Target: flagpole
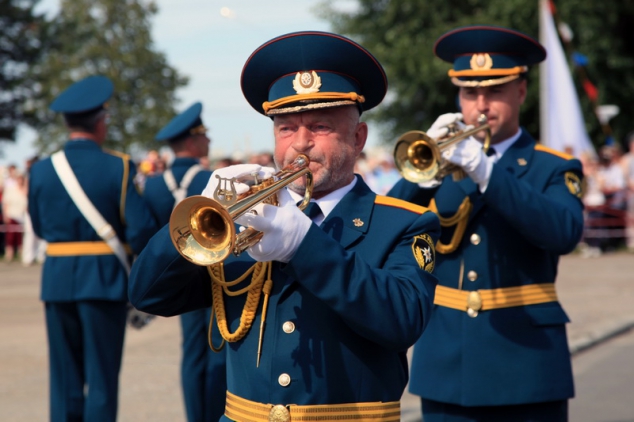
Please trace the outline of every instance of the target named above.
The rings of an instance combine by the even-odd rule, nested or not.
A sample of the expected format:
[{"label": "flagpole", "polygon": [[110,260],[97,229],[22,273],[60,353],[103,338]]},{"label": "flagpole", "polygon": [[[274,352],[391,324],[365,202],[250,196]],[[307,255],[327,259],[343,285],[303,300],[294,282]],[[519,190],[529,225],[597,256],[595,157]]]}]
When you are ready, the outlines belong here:
[{"label": "flagpole", "polygon": [[[539,77],[540,87],[539,91],[540,119],[540,137],[539,142],[544,145],[550,145],[548,130],[549,126],[548,93],[548,85],[547,81],[548,75],[547,66],[544,60],[539,66]],[[542,4],[549,0],[538,0],[539,20],[539,40],[542,45],[545,45],[545,41],[546,37],[542,13],[541,14],[542,7],[548,7],[548,4]]]}]

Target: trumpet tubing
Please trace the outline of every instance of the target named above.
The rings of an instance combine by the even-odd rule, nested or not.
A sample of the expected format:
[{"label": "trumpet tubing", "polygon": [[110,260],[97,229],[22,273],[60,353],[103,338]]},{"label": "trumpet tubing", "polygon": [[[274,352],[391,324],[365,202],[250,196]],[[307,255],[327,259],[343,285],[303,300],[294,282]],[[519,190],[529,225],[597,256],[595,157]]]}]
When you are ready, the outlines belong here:
[{"label": "trumpet tubing", "polygon": [[[250,228],[236,234],[235,220],[251,210],[260,203],[276,203],[274,196],[278,191],[302,176],[306,176],[306,190],[303,201],[299,206],[302,209],[306,207],[312,196],[312,174],[308,168],[309,160],[305,155],[299,155],[294,162],[273,176],[274,180],[266,179],[253,186],[247,196],[239,199],[236,194],[230,202],[223,202],[200,195],[192,196],[184,200],[174,208],[169,223],[171,240],[179,253],[191,262],[204,266],[211,265],[224,261],[231,253],[238,255],[244,250],[260,241],[262,233]],[[235,188],[231,185],[231,190],[235,193]]]},{"label": "trumpet tubing", "polygon": [[485,152],[489,148],[491,135],[490,128],[486,121],[486,116],[482,115],[478,118],[479,125],[472,129],[451,133],[448,138],[437,140],[432,138],[423,131],[408,131],[397,140],[394,151],[394,160],[398,170],[405,179],[414,183],[422,183],[441,178],[448,174],[457,172],[460,168],[442,159],[441,152],[449,147],[470,137],[482,131],[486,132],[483,148]]}]

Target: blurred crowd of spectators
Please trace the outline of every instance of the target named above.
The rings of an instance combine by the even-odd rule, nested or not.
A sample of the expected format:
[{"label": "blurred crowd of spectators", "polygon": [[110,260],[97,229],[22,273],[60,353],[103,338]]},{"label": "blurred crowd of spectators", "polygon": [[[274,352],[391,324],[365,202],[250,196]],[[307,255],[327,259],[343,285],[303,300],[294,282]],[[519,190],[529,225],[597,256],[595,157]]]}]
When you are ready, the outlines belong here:
[{"label": "blurred crowd of spectators", "polygon": [[5,169],[0,167],[0,245],[4,261],[8,263],[20,259],[23,264],[28,266],[36,262],[43,262],[45,254],[45,244],[33,232],[27,209],[28,174],[31,166],[38,160],[37,156],[26,161],[24,171],[20,171],[15,164],[11,164]]},{"label": "blurred crowd of spectators", "polygon": [[600,148],[597,156],[583,156],[582,160],[585,177],[585,190],[584,199],[586,220],[583,240],[580,245],[581,253],[586,257],[596,257],[607,251],[625,248],[634,253],[634,131],[627,136],[628,153],[625,153],[619,145],[607,145]]},{"label": "blurred crowd of spectators", "polygon": [[[624,248],[634,252],[634,132],[627,137],[628,152],[624,153],[619,146],[603,146],[596,156],[581,156],[585,177],[585,191],[584,198],[586,223],[580,249],[583,257],[596,257],[607,251]],[[0,244],[5,261],[10,262],[21,256],[22,264],[27,265],[44,260],[45,244],[32,233],[27,210],[28,171],[31,165],[38,160],[37,156],[27,160],[23,173],[14,164],[0,169]],[[377,149],[367,153],[363,152],[359,158],[355,170],[376,193],[384,195],[401,177],[395,166],[391,153],[384,149]],[[163,173],[172,161],[171,153],[152,150],[138,161],[137,185],[142,189],[146,179]],[[201,160],[202,166],[210,170],[236,164],[251,163],[274,167],[273,155],[267,151],[249,155],[242,158],[228,157],[212,160],[208,158]]]}]

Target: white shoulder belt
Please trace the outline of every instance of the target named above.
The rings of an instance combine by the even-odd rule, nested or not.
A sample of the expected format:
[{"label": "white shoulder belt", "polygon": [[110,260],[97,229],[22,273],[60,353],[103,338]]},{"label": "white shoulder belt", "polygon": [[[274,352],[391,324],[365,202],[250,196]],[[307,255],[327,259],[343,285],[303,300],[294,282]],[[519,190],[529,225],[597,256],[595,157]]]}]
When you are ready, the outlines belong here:
[{"label": "white shoulder belt", "polygon": [[168,188],[172,194],[175,200],[174,207],[180,203],[186,196],[188,187],[196,174],[202,170],[202,165],[197,164],[190,167],[185,174],[181,182],[180,187],[177,183],[170,168],[163,173],[164,180]]},{"label": "white shoulder belt", "polygon": [[106,221],[86,195],[79,183],[63,151],[59,151],[51,156],[53,166],[63,185],[69,195],[82,214],[97,233],[108,245],[124,267],[129,276],[130,271],[130,266],[126,252],[123,245],[112,226]]}]

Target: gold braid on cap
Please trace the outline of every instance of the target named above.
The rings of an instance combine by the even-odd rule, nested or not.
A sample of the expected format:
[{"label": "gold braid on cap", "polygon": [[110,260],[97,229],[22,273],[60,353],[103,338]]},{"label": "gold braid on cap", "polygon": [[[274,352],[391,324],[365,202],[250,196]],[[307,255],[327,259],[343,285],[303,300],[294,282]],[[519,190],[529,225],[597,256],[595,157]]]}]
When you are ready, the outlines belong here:
[{"label": "gold braid on cap", "polygon": [[455,77],[451,78],[451,82],[455,85],[461,87],[486,87],[490,86],[499,85],[518,79],[520,75],[511,75],[505,77],[490,79],[481,81],[475,80],[466,80],[468,81],[461,80]]},{"label": "gold braid on cap", "polygon": [[516,66],[516,67],[504,69],[500,68],[496,69],[487,69],[483,70],[479,69],[468,69],[457,71],[451,68],[448,72],[449,77],[460,77],[497,76],[518,75],[521,73],[529,71],[527,66]]},{"label": "gold braid on cap", "polygon": [[[462,87],[485,87],[503,84],[519,78],[520,74],[528,71],[528,66],[517,66],[509,69],[489,69],[485,70],[469,69],[458,71],[452,69],[448,71],[448,76],[450,76],[453,84]],[[485,77],[488,76],[499,76],[501,77],[484,80],[460,80],[459,77]]]},{"label": "gold braid on cap", "polygon": [[361,103],[365,102],[365,97],[355,92],[344,93],[332,92],[327,92],[321,93],[300,94],[284,97],[274,101],[262,103],[262,108],[266,114],[269,110],[300,101],[317,100],[348,100]]}]

